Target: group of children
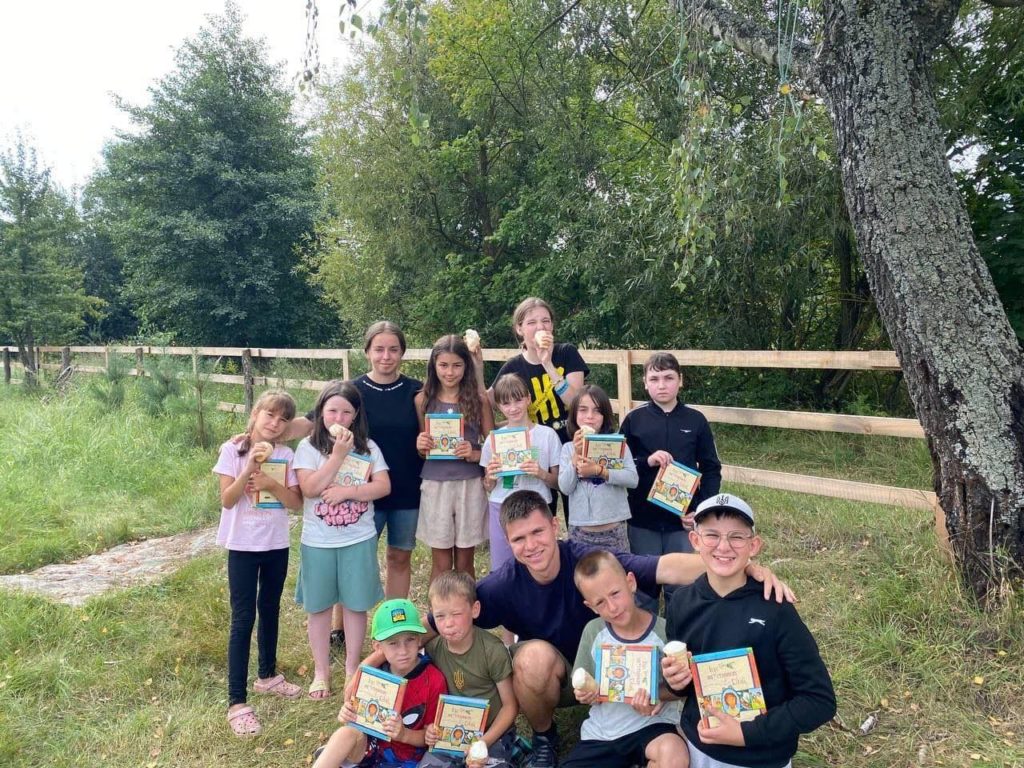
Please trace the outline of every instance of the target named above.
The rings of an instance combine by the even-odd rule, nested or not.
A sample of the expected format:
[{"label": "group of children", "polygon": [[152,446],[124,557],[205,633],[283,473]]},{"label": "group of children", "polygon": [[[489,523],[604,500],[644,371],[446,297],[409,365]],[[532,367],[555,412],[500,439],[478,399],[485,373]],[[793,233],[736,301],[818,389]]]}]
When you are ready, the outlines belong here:
[{"label": "group of children", "polygon": [[[575,562],[573,578],[586,606],[597,616],[583,629],[573,667],[596,677],[596,660],[604,646],[628,644],[664,648],[669,640],[683,641],[691,654],[750,647],[757,662],[767,712],[744,723],[725,712],[725,705],[705,704],[708,713],[721,721],[713,727],[703,721],[693,689],[689,659],[661,653],[658,691],[637,690],[630,703],[601,700],[593,687],[572,680],[574,700],[590,707],[578,740],[561,764],[565,768],[648,766],[652,768],[780,768],[790,765],[800,736],[833,718],[836,704],[831,681],[813,638],[789,602],[765,601],[761,586],[746,574],[750,561],[762,548],[750,506],[734,495],[722,494],[699,505],[689,537],[707,572],[691,585],[680,588],[667,607],[667,619],[648,612],[636,600],[638,581],[611,552],[595,548]],[[475,768],[511,766],[516,743],[515,719],[520,706],[513,692],[513,666],[507,648],[492,634],[473,624],[481,610],[474,581],[467,573],[447,571],[429,586],[430,616],[422,622],[415,606],[406,599],[387,600],[376,609],[372,632],[374,652],[365,661],[410,681],[400,711],[381,727],[388,740],[368,736],[351,725],[357,715],[349,699],[338,713],[341,726],[317,753],[314,768],[387,767]],[[439,739],[434,722],[439,696],[447,691],[483,699],[490,703],[486,725],[479,738],[486,746],[487,758],[458,758],[427,751]]]},{"label": "group of children", "polygon": [[[490,753],[488,765],[505,765],[512,759],[518,703],[511,684],[513,669],[506,643],[472,624],[480,611],[474,579],[474,548],[489,538],[492,572],[515,559],[501,521],[502,505],[528,491],[554,506],[556,488],[565,495],[570,540],[595,549],[576,564],[576,584],[586,604],[600,617],[585,632],[577,654],[577,667],[592,668],[593,645],[601,638],[658,644],[678,636],[696,651],[716,648],[716,622],[697,640],[692,615],[675,623],[676,606],[707,618],[714,598],[727,601],[746,584],[747,563],[760,547],[748,506],[714,502],[720,486],[720,465],[706,419],[677,400],[682,376],[675,357],[657,352],[644,365],[644,382],[652,401],[628,414],[620,427],[627,445],[620,470],[583,458],[583,433],[614,433],[611,402],[602,388],[582,382],[586,372],[553,365],[554,357],[580,357],[573,346],[553,344],[551,307],[531,298],[517,308],[513,324],[524,353],[484,391],[481,351],[454,334],[440,338],[431,350],[425,384],[414,400],[420,430],[414,444],[422,457],[435,446],[424,421],[429,413],[461,413],[464,431],[453,460],[423,463],[418,538],[432,549],[430,604],[436,635],[425,644],[430,663],[419,652],[422,639],[433,632],[408,601],[387,600],[376,609],[371,630],[376,659],[410,682],[400,719],[387,725],[388,743],[369,738],[348,725],[338,729],[317,760],[317,767],[443,765],[444,759],[425,749],[437,739],[431,728],[438,695],[446,690],[488,699],[492,704],[483,738]],[[228,650],[229,724],[236,735],[258,734],[262,728],[246,697],[250,638],[258,614],[256,691],[295,698],[302,690],[276,671],[278,612],[288,561],[288,509],[303,508],[297,599],[308,613],[308,635],[315,666],[310,698],[329,696],[332,608],[341,604],[346,638],[346,680],[355,678],[369,610],[384,597],[379,575],[373,503],[392,489],[388,465],[369,433],[359,387],[337,380],[322,390],[309,417],[311,432],[293,452],[282,443],[297,407],[287,392],[267,391],[255,402],[244,437],[223,444],[217,466],[223,507],[218,542],[226,547],[232,616]],[[693,758],[693,742],[708,736],[686,718],[696,712],[689,695],[681,711],[686,744],[678,733],[680,704],[594,703],[591,695],[577,693],[576,699],[593,707],[568,764],[686,766],[688,743],[693,765],[786,765],[774,758],[795,745],[764,725],[704,741]],[[607,550],[645,554],[698,551],[708,574],[686,591],[701,590],[699,598],[667,602],[669,624],[656,618],[656,594],[635,602],[636,581]],[[704,476],[690,510],[716,512],[712,530],[693,511],[682,521],[646,501],[658,470],[673,459],[700,469]],[[519,466],[523,474],[505,478],[487,436],[494,427],[494,406],[509,426],[529,429],[532,456]],[[689,686],[687,667],[664,660],[662,703]],[[351,456],[365,457],[366,471],[360,482],[339,483],[339,471]],[[827,707],[789,719],[786,734],[808,731]],[[768,701],[769,719],[786,710],[788,678]],[[753,740],[770,746],[771,760],[750,754]],[[338,717],[345,724],[355,717],[347,701]],[[820,659],[810,635],[800,650]],[[749,523],[748,535],[719,529]],[[788,625],[803,627],[789,605]]]}]

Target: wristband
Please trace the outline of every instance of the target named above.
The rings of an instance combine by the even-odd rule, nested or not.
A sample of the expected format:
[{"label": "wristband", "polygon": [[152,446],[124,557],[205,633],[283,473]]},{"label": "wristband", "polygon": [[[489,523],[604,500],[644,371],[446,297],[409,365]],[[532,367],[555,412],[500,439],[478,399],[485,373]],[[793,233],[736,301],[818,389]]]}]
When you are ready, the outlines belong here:
[{"label": "wristband", "polygon": [[563,378],[554,388],[554,393],[560,397],[569,389],[569,384],[567,380]]}]

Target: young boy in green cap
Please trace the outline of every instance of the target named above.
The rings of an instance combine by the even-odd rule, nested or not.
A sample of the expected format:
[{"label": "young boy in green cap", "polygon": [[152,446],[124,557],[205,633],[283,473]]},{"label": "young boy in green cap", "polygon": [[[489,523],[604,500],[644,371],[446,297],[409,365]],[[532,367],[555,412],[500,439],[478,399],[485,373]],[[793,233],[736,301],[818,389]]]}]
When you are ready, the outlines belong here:
[{"label": "young boy in green cap", "polygon": [[408,680],[400,714],[387,720],[382,729],[390,737],[387,742],[364,734],[350,724],[356,717],[354,700],[347,701],[337,716],[342,726],[334,732],[327,744],[315,753],[315,768],[414,768],[426,752],[424,726],[434,722],[439,696],[447,692],[444,675],[426,658],[420,655],[420,635],[426,634],[418,611],[411,601],[402,598],[384,601],[376,610],[371,627],[372,645],[386,657],[381,669]]}]

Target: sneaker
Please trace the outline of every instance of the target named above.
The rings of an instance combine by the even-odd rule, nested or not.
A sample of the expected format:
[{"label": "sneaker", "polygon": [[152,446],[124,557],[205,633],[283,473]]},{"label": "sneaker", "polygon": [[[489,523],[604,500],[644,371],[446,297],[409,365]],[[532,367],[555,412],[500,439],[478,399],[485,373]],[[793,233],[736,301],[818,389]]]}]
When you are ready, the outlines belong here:
[{"label": "sneaker", "polygon": [[332,647],[339,648],[344,646],[345,640],[345,634],[344,629],[336,629],[331,631],[330,638],[330,644]]},{"label": "sneaker", "polygon": [[533,754],[526,764],[530,768],[557,768],[558,762],[558,738],[557,731],[553,726],[547,733],[534,732],[532,743]]}]

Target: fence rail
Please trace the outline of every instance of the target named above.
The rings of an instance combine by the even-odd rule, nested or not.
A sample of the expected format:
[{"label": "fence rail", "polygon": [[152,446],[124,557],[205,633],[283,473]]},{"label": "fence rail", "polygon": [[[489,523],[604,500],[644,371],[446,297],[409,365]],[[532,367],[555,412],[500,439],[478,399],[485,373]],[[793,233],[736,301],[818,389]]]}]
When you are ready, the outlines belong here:
[{"label": "fence rail", "polygon": [[[254,359],[339,360],[342,378],[351,378],[350,356],[363,354],[356,349],[292,349],[223,347],[111,346],[84,346],[66,347],[42,346],[33,351],[40,367],[57,370],[71,365],[74,354],[102,355],[108,363],[112,354],[132,355],[136,363],[130,375],[145,375],[143,367],[145,356],[191,356],[195,367],[201,357],[240,358],[243,375],[209,374],[206,379],[218,383],[243,386],[247,403],[218,402],[219,410],[246,413],[250,408],[254,387],[272,386],[319,391],[327,381],[255,375],[250,362]],[[919,439],[925,436],[919,421],[911,419],[690,404],[712,422],[787,429],[825,431]],[[890,371],[900,370],[895,353],[887,351],[809,351],[666,350],[677,356],[682,366],[707,367],[820,369]],[[735,482],[851,500],[937,510],[937,498],[933,492],[725,465],[722,478]],[[641,365],[654,350],[579,350],[587,364],[616,366],[616,390],[612,405],[621,418],[643,401],[633,401],[633,368]],[[484,349],[485,361],[504,362],[519,353],[518,349]],[[17,349],[3,346],[5,381],[11,382],[11,367],[21,367],[13,357]],[[407,349],[405,360],[427,361],[430,349]],[[106,366],[74,364],[75,370],[85,373],[102,373]],[[43,354],[61,353],[61,363],[43,363]]]}]

